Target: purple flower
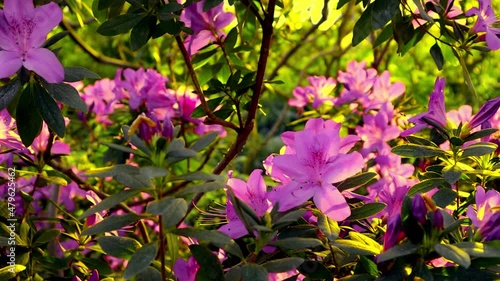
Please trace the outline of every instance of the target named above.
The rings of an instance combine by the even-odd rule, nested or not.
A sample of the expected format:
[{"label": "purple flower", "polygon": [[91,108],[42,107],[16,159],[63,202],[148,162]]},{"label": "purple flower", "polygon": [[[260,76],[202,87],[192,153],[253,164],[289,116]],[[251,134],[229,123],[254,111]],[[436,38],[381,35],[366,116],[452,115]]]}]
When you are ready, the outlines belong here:
[{"label": "purple flower", "polygon": [[115,89],[115,81],[106,78],[95,82],[95,83],[84,88],[83,91],[82,98],[89,107],[90,110],[95,113],[95,120],[99,123],[106,125],[112,124],[112,122],[109,118],[109,115],[113,113],[117,109],[124,106],[118,102],[118,98],[114,91]]},{"label": "purple flower", "polygon": [[484,104],[483,105],[466,126],[470,129],[472,129],[481,125],[486,122],[487,122],[495,115],[498,110],[500,106],[500,98],[495,98],[488,101]]},{"label": "purple flower", "polygon": [[89,281],[98,281],[100,280],[98,271],[96,270],[98,269],[94,269],[91,274],[89,278]]},{"label": "purple flower", "polygon": [[442,211],[438,209],[439,210],[434,211],[432,215],[432,220],[434,229],[440,231],[444,229],[444,218],[442,214]]},{"label": "purple flower", "polygon": [[287,154],[274,156],[273,165],[279,169],[288,180],[284,185],[273,190],[270,195],[271,201],[279,203],[281,212],[300,205],[312,197],[315,204],[324,214],[335,220],[344,220],[351,214],[350,209],[344,197],[333,184],[344,180],[360,171],[364,166],[363,157],[357,152],[348,153],[341,151],[343,142],[339,135],[340,125],[330,126],[334,121],[326,122],[321,119],[310,119],[304,130],[292,133],[293,141],[288,140],[288,144],[293,144],[292,148],[287,146]]},{"label": "purple flower", "polygon": [[336,86],[336,81],[332,78],[327,78],[323,76],[311,76],[307,78],[311,85],[304,87],[298,87],[294,89],[293,93],[294,99],[289,100],[289,105],[297,107],[301,109],[311,102],[314,109],[318,108],[324,104],[333,105],[335,100],[332,96],[334,90]]},{"label": "purple flower", "polygon": [[375,82],[377,74],[376,70],[372,68],[366,70],[366,62],[361,62],[351,61],[347,66],[346,72],[339,71],[337,81],[343,84],[345,89],[341,92],[340,97],[337,101],[335,105],[340,105],[358,100],[364,99],[372,88]]},{"label": "purple flower", "polygon": [[471,30],[474,32],[485,32],[486,42],[488,47],[492,50],[496,50],[500,49],[500,27],[494,27],[494,25],[498,24],[498,19],[496,16],[492,7],[491,0],[479,0],[479,8],[475,7],[466,12],[466,16],[478,15],[477,21]]},{"label": "purple flower", "polygon": [[4,0],[4,10],[0,10],[0,61],[2,65],[0,69],[0,78],[10,77],[23,66],[27,69],[35,72],[42,77],[49,83],[59,83],[63,81],[64,77],[64,70],[54,53],[42,46],[48,33],[62,21],[62,11],[58,5],[52,2],[48,4],[35,8],[32,0]]},{"label": "purple flower", "polygon": [[198,263],[195,258],[193,256],[189,257],[188,262],[180,258],[176,261],[173,268],[175,277],[180,281],[195,281],[196,274],[198,270],[200,267]]},{"label": "purple flower", "polygon": [[476,203],[475,209],[471,204],[467,210],[467,215],[472,221],[473,225],[477,228],[481,228],[488,219],[492,216],[494,212],[494,208],[500,206],[500,193],[495,190],[490,190],[486,192],[484,188],[479,185],[476,189],[475,199]]},{"label": "purple flower", "polygon": [[387,228],[383,238],[383,245],[384,251],[386,251],[391,248],[404,238],[405,235],[401,224],[401,217],[399,214],[394,216],[387,222]]},{"label": "purple flower", "polygon": [[398,137],[400,133],[399,127],[388,124],[392,118],[393,113],[385,110],[380,110],[377,115],[367,114],[364,117],[364,121],[363,126],[356,126],[356,132],[363,142],[363,154],[365,155],[370,152],[378,151],[379,152],[390,151],[391,147],[386,143]]},{"label": "purple flower", "polygon": [[181,15],[181,19],[187,26],[193,30],[193,34],[187,36],[184,42],[184,44],[190,56],[196,53],[211,42],[219,42],[225,34],[222,30],[232,22],[235,17],[232,13],[224,12],[222,3],[205,12],[203,11],[203,7],[206,1],[203,0],[196,3],[194,3],[185,8]]},{"label": "purple flower", "polygon": [[500,240],[500,212],[496,211],[487,219],[479,230],[479,234],[481,235],[482,239],[482,241],[487,241]]},{"label": "purple flower", "polygon": [[[267,198],[267,187],[261,174],[263,170],[255,169],[250,175],[247,183],[242,180],[230,177],[226,184],[232,189],[236,196],[238,198],[251,207],[255,212],[257,216],[261,217],[272,208],[272,203]],[[248,232],[244,224],[237,215],[231,202],[228,202],[226,206],[226,212],[229,223],[218,229],[235,240],[249,233]]]},{"label": "purple flower", "polygon": [[415,126],[402,132],[400,135],[404,137],[416,133],[429,126],[427,122],[424,121],[424,118],[432,121],[443,127],[446,127],[447,123],[446,113],[444,100],[444,96],[445,78],[437,78],[435,84],[433,92],[430,95],[428,106],[428,111],[415,116],[408,120],[416,125]]},{"label": "purple flower", "polygon": [[403,83],[399,82],[393,83],[390,82],[390,71],[384,71],[380,76],[376,77],[375,81],[373,85],[372,92],[370,95],[366,95],[361,101],[363,105],[366,109],[379,109],[383,107],[387,108],[392,107],[391,101],[402,95],[405,91],[405,87]]},{"label": "purple flower", "polygon": [[411,210],[413,217],[414,217],[418,220],[421,225],[425,224],[427,212],[427,208],[423,198],[421,194],[417,193],[414,197],[412,201],[412,205]]}]

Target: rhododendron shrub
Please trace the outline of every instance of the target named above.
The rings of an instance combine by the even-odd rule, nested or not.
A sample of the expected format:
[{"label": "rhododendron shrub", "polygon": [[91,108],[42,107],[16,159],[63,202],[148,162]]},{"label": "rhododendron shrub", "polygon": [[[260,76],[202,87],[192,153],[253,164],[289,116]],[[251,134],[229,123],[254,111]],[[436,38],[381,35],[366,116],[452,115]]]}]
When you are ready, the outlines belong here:
[{"label": "rhododendron shrub", "polygon": [[0,6],[0,218],[0,280],[247,280],[500,280],[500,231],[499,154],[500,104],[497,67],[499,43],[498,5],[486,0],[442,1],[313,1],[304,5],[288,1],[204,0],[200,1],[96,0],[62,1],[5,0]]}]

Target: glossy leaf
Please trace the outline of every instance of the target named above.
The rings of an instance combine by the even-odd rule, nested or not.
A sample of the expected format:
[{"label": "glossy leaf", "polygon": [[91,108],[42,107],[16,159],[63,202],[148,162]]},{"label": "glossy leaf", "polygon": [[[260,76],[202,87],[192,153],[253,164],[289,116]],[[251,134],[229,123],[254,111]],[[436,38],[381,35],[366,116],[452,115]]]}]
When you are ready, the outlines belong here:
[{"label": "glossy leaf", "polygon": [[114,215],[106,218],[102,221],[86,229],[82,233],[82,235],[92,235],[99,234],[119,229],[128,225],[134,223],[139,220],[141,216],[131,213],[123,215]]},{"label": "glossy leaf", "polygon": [[241,267],[241,273],[242,281],[268,281],[268,272],[265,267],[255,264],[246,264]]},{"label": "glossy leaf", "polygon": [[467,268],[471,265],[471,261],[470,257],[467,253],[467,252],[461,249],[454,245],[446,244],[438,244],[434,245],[434,250],[439,254],[445,258],[454,262],[466,268]]},{"label": "glossy leaf", "polygon": [[487,142],[479,142],[481,143],[476,143],[472,144],[463,150],[462,157],[476,156],[480,156],[484,155],[489,154],[495,151],[498,147],[496,144]]},{"label": "glossy leaf", "polygon": [[128,14],[124,14],[112,18],[106,21],[101,25],[97,28],[97,32],[102,35],[107,36],[113,36],[121,34],[126,33],[139,23],[146,15]]},{"label": "glossy leaf", "polygon": [[217,231],[213,231],[200,229],[188,228],[180,228],[171,232],[181,236],[190,237],[194,238],[200,241],[208,241],[217,247],[222,248],[226,251],[230,253],[239,257],[243,257],[241,250],[234,240],[225,234]]},{"label": "glossy leaf", "polygon": [[406,157],[425,157],[444,156],[444,151],[438,148],[420,145],[414,144],[403,144],[405,145],[400,145],[393,148],[392,152],[398,155]]},{"label": "glossy leaf", "polygon": [[384,209],[387,205],[384,203],[377,202],[373,203],[367,203],[361,206],[362,207],[355,208],[351,210],[351,215],[345,220],[359,220],[367,218],[378,213]]},{"label": "glossy leaf", "polygon": [[304,261],[304,259],[303,258],[293,257],[288,257],[290,258],[285,258],[274,260],[269,261],[261,265],[268,271],[266,272],[284,272],[295,269],[301,265]]},{"label": "glossy leaf", "polygon": [[405,244],[395,245],[395,246],[380,254],[377,258],[377,262],[379,263],[391,260],[395,258],[396,258],[408,255],[415,253],[420,247],[420,246],[409,243],[403,243]]},{"label": "glossy leaf", "polygon": [[41,118],[43,119],[50,129],[56,133],[60,138],[64,137],[65,131],[65,122],[59,107],[53,98],[49,95],[47,91],[38,84],[35,84],[33,89],[34,101],[37,105],[36,109],[37,108]]},{"label": "glossy leaf", "polygon": [[338,237],[340,233],[340,228],[337,222],[331,219],[322,213],[318,218],[318,226],[319,228],[327,238],[331,241],[335,241]]},{"label": "glossy leaf", "polygon": [[28,85],[22,93],[16,109],[16,122],[18,131],[23,144],[27,147],[31,145],[33,141],[39,134],[42,128],[43,121],[39,114],[37,110],[33,111],[38,107],[34,100],[34,94],[31,90],[31,87]]},{"label": "glossy leaf", "polygon": [[88,107],[87,105],[80,96],[78,92],[75,88],[68,84],[62,83],[58,84],[47,84],[45,85],[48,92],[54,99],[61,102],[66,105],[79,110],[85,113],[89,112],[88,111]]},{"label": "glossy leaf", "polygon": [[97,238],[98,242],[103,251],[107,254],[115,257],[128,260],[140,247],[141,249],[141,244],[136,240],[128,237],[112,236],[105,236]]},{"label": "glossy leaf", "polygon": [[20,90],[21,86],[19,79],[16,79],[5,85],[1,87],[0,88],[0,110],[1,110],[5,109],[14,98]]},{"label": "glossy leaf", "polygon": [[103,211],[108,210],[116,206],[134,196],[140,192],[142,191],[138,189],[134,189],[132,190],[123,190],[108,197],[103,200],[96,205],[91,208],[86,210],[78,219],[80,220],[84,219],[93,214]]},{"label": "glossy leaf", "polygon": [[64,70],[64,81],[67,82],[77,82],[82,80],[85,78],[96,79],[100,79],[101,77],[95,73],[81,67],[65,67]]},{"label": "glossy leaf", "polygon": [[287,238],[285,239],[278,239],[280,240],[270,242],[269,245],[275,246],[278,247],[285,249],[297,250],[301,249],[305,249],[309,248],[316,247],[323,245],[321,241],[317,239],[313,238]]},{"label": "glossy leaf", "polygon": [[221,264],[219,260],[210,250],[203,246],[197,245],[190,245],[189,247],[193,255],[198,263],[200,267],[196,274],[196,281],[224,280],[224,276]]},{"label": "glossy leaf", "polygon": [[137,250],[134,254],[130,259],[128,264],[124,272],[124,279],[128,279],[141,272],[147,268],[154,260],[156,256],[158,249],[156,242],[152,242],[154,243],[147,244]]}]

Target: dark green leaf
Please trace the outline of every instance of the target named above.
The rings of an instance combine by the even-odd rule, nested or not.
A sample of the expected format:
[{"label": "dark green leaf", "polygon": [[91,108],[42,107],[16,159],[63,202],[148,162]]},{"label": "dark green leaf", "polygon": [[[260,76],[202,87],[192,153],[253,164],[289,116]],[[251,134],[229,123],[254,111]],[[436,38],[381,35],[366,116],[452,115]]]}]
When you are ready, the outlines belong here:
[{"label": "dark green leaf", "polygon": [[385,26],[396,14],[399,10],[399,6],[400,2],[399,0],[376,0],[373,4],[373,10],[372,14],[373,22],[373,29],[379,29]]},{"label": "dark green leaf", "polygon": [[139,23],[146,15],[130,14],[124,14],[112,18],[106,21],[101,25],[97,28],[97,32],[102,35],[107,36],[113,36],[121,34],[126,33]]},{"label": "dark green leaf", "polygon": [[203,8],[203,12],[206,12],[211,9],[224,2],[222,1],[224,0],[206,0],[204,3]]},{"label": "dark green leaf", "polygon": [[214,245],[225,250],[230,253],[239,257],[243,257],[241,250],[234,240],[225,234],[217,231],[204,230],[200,229],[188,228],[175,229],[172,233],[182,236],[195,238],[200,241],[209,241]]},{"label": "dark green leaf", "polygon": [[476,143],[472,144],[463,150],[462,157],[476,156],[480,156],[492,153],[496,150],[498,146],[496,144],[488,142],[479,142],[481,143]]},{"label": "dark green leaf", "polygon": [[105,236],[97,238],[98,242],[103,251],[107,254],[115,257],[128,260],[140,247],[141,249],[141,244],[137,240],[130,238],[126,237],[112,236]]},{"label": "dark green leaf", "polygon": [[28,85],[23,92],[18,103],[16,111],[16,120],[17,128],[23,144],[27,147],[31,145],[33,141],[39,134],[42,128],[42,119],[35,108],[37,108],[30,85]]},{"label": "dark green leaf", "polygon": [[82,233],[82,235],[93,235],[111,231],[119,229],[130,224],[134,223],[142,217],[136,214],[130,213],[123,215],[114,215],[106,218],[102,221],[86,229]]},{"label": "dark green leaf", "polygon": [[242,281],[268,281],[268,271],[262,266],[255,264],[244,264],[241,269],[241,273]]},{"label": "dark green leaf", "polygon": [[[151,266],[147,268],[139,273],[138,273],[137,277],[137,281],[161,281],[163,280],[161,274],[158,270]],[[103,278],[101,281],[105,281]]]},{"label": "dark green leaf", "polygon": [[442,178],[430,178],[432,179],[427,179],[419,182],[409,189],[408,194],[410,196],[412,196],[417,193],[424,193],[428,191],[445,183],[447,182]]},{"label": "dark green leaf", "polygon": [[340,233],[340,228],[337,222],[331,219],[322,213],[318,218],[318,226],[319,228],[327,238],[331,241],[335,241],[338,237]]},{"label": "dark green leaf", "polygon": [[190,149],[198,152],[204,149],[209,145],[219,136],[219,132],[211,132],[204,135],[198,139],[189,147]]},{"label": "dark green leaf", "polygon": [[444,156],[445,153],[441,149],[433,147],[414,144],[403,144],[405,145],[400,145],[393,148],[392,152],[401,156],[408,157],[425,157]]},{"label": "dark green leaf", "polygon": [[497,131],[498,131],[498,129],[492,128],[487,128],[489,129],[485,129],[472,133],[468,136],[463,139],[464,142],[470,141],[476,139],[482,138],[488,136],[489,136]]},{"label": "dark green leaf", "polygon": [[280,272],[284,272],[295,269],[301,265],[304,261],[304,259],[303,258],[293,257],[288,257],[290,258],[285,258],[269,261],[261,265],[268,271],[266,272],[274,272],[278,273]]},{"label": "dark green leaf", "polygon": [[188,207],[185,199],[179,198],[167,197],[160,200],[149,203],[146,209],[146,212],[157,215],[162,215],[163,222],[163,226],[166,228],[176,225],[180,220],[184,218]]},{"label": "dark green leaf", "polygon": [[364,11],[359,19],[354,26],[353,35],[352,45],[353,47],[357,45],[363,41],[373,30],[373,5],[369,5],[365,11]]},{"label": "dark green leaf", "polygon": [[448,166],[444,168],[443,167],[442,173],[443,177],[449,184],[453,184],[458,180],[459,180],[462,174],[462,172],[460,168],[459,168],[455,165],[451,166]]},{"label": "dark green leaf", "polygon": [[439,254],[445,258],[454,262],[457,264],[467,268],[471,265],[471,260],[469,254],[465,251],[461,249],[454,245],[446,244],[435,244],[434,246],[434,250]]},{"label": "dark green leaf", "polygon": [[411,143],[425,146],[430,147],[438,147],[436,144],[431,141],[424,138],[419,137],[415,136],[408,136],[404,138]]},{"label": "dark green leaf", "polygon": [[176,196],[183,196],[194,193],[202,193],[222,188],[226,185],[225,184],[224,182],[210,182],[202,184],[189,186],[183,189],[176,193]]},{"label": "dark green leaf", "polygon": [[453,245],[463,250],[473,257],[496,258],[500,258],[500,244],[498,240],[487,242],[480,243],[482,242],[462,242]]},{"label": "dark green leaf", "polygon": [[455,198],[456,198],[457,194],[453,189],[447,188],[440,188],[432,197],[438,207],[444,208],[453,202],[454,202]]},{"label": "dark green leaf", "polygon": [[129,135],[129,131],[130,127],[128,126],[122,126],[122,132],[123,130],[125,140],[129,141],[132,144],[138,148],[146,154],[146,155],[151,156],[151,153],[149,149],[142,139],[141,140],[136,134],[134,134],[131,136]]},{"label": "dark green leaf", "polygon": [[384,28],[375,41],[373,48],[375,48],[379,46],[383,43],[391,39],[393,35],[393,26],[391,23]]},{"label": "dark green leaf", "polygon": [[65,83],[58,84],[47,84],[45,85],[48,92],[54,99],[61,102],[66,105],[79,110],[85,113],[89,112],[88,111],[88,107],[87,105],[80,96],[78,91],[70,85]]},{"label": "dark green leaf", "polygon": [[377,262],[380,263],[386,261],[391,260],[395,258],[412,254],[416,252],[420,247],[420,246],[409,243],[405,243],[403,244],[397,245],[382,253],[377,257]]},{"label": "dark green leaf", "polygon": [[316,280],[333,280],[333,278],[332,274],[328,268],[326,268],[324,264],[316,261],[310,260],[306,260],[298,269],[300,273],[311,279]]},{"label": "dark green leaf", "polygon": [[40,245],[46,243],[50,241],[54,241],[56,238],[61,232],[60,230],[56,229],[50,229],[48,230],[42,230],[41,234],[35,239],[34,243],[35,247],[36,245]]},{"label": "dark green leaf", "polygon": [[430,52],[430,53],[438,69],[441,70],[443,69],[444,61],[444,57],[440,47],[439,46],[437,42],[431,47]]},{"label": "dark green leaf", "polygon": [[122,2],[125,2],[125,0],[99,0],[97,6],[99,10],[103,10],[108,8],[114,5],[116,5]]},{"label": "dark green leaf", "polygon": [[361,220],[376,214],[384,209],[387,205],[383,203],[377,202],[373,203],[367,203],[362,206],[351,210],[351,215],[345,220]]},{"label": "dark green leaf", "polygon": [[152,242],[154,243],[147,244],[137,250],[134,254],[130,259],[128,264],[124,272],[124,279],[128,279],[139,273],[147,268],[154,260],[156,256],[158,249],[156,242]]},{"label": "dark green leaf", "polygon": [[62,31],[64,32],[60,32],[52,36],[48,39],[46,40],[42,46],[42,48],[47,48],[53,45],[62,39],[70,33],[67,31]]},{"label": "dark green leaf", "polygon": [[34,84],[34,101],[37,105],[38,112],[42,118],[46,123],[50,129],[56,133],[60,138],[64,137],[65,131],[65,124],[64,119],[58,106],[54,99],[49,95],[47,91],[38,84]]},{"label": "dark green leaf", "polygon": [[116,206],[132,197],[142,191],[139,189],[134,189],[132,190],[123,190],[106,198],[91,208],[86,210],[78,219],[80,220],[86,218],[91,215],[101,211],[108,210]]},{"label": "dark green leaf", "polygon": [[159,12],[167,12],[171,13],[173,12],[177,12],[183,9],[183,5],[175,2],[170,2],[163,5],[162,5],[158,11]]},{"label": "dark green leaf", "polygon": [[343,8],[342,7],[346,4],[348,3],[352,0],[339,0],[337,5],[337,9]]},{"label": "dark green leaf", "polygon": [[133,27],[131,32],[130,39],[131,51],[135,51],[145,45],[152,36],[152,31],[155,26],[157,21],[156,17],[152,16],[147,16],[140,21],[137,25]]},{"label": "dark green leaf", "polygon": [[1,110],[5,109],[14,98],[19,91],[21,87],[21,85],[19,79],[17,79],[10,82],[10,83],[0,87],[0,110]]},{"label": "dark green leaf", "polygon": [[203,246],[197,245],[190,245],[189,247],[193,255],[198,263],[200,267],[196,274],[196,281],[207,281],[224,280],[224,276],[221,264],[218,258],[207,248]]},{"label": "dark green leaf", "polygon": [[290,249],[294,250],[305,249],[320,246],[323,244],[320,240],[313,238],[285,238],[287,239],[282,239],[275,241],[270,242],[269,245],[276,246],[285,249]]},{"label": "dark green leaf", "polygon": [[341,191],[357,187],[365,184],[377,176],[377,174],[373,172],[364,172],[366,173],[361,173],[357,175],[351,177],[347,179],[337,186],[338,190]]},{"label": "dark green leaf", "polygon": [[238,38],[238,31],[237,27],[234,27],[228,34],[225,39],[224,42],[224,46],[227,50],[232,51],[235,45]]},{"label": "dark green leaf", "polygon": [[64,80],[66,82],[75,82],[83,80],[85,78],[96,79],[100,79],[101,77],[95,73],[81,67],[65,67],[64,70],[65,75]]}]

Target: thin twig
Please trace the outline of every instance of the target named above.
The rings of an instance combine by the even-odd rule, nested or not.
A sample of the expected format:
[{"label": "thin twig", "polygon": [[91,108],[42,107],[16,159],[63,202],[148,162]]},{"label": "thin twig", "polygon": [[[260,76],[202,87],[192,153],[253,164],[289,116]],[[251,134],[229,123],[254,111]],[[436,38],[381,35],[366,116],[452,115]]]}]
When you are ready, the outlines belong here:
[{"label": "thin twig", "polygon": [[68,31],[71,38],[82,50],[90,56],[96,61],[102,63],[124,68],[128,68],[137,69],[141,67],[141,66],[134,64],[129,63],[129,62],[117,59],[103,55],[94,49],[84,41],[80,37],[73,28],[67,21],[63,19],[60,25],[64,30]]}]

